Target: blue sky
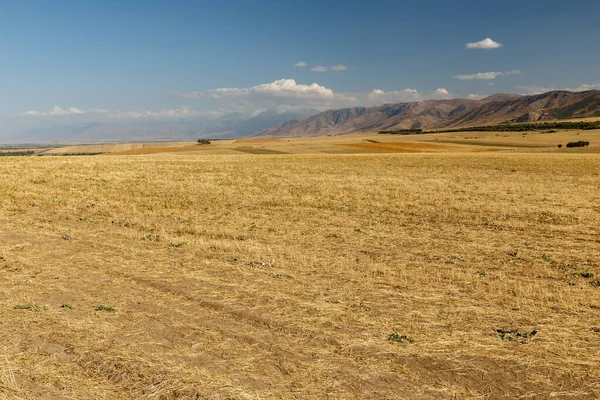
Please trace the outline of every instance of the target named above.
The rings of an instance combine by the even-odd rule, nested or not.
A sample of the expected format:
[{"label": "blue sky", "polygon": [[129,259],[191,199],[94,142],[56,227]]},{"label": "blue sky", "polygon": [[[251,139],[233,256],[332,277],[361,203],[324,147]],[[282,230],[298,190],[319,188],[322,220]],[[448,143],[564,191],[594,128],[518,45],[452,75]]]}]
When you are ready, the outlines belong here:
[{"label": "blue sky", "polygon": [[[600,0],[590,0],[420,1],[312,1],[223,0],[219,1],[87,0],[24,0],[0,3],[0,128],[0,136],[21,126],[50,124],[51,120],[76,115],[88,118],[172,118],[218,114],[233,111],[256,112],[262,109],[304,107],[321,109],[354,105],[373,105],[387,102],[490,95],[497,92],[534,93],[556,88],[579,89],[600,88]],[[497,48],[467,49],[465,45],[490,38]],[[303,61],[307,66],[293,66]]]}]

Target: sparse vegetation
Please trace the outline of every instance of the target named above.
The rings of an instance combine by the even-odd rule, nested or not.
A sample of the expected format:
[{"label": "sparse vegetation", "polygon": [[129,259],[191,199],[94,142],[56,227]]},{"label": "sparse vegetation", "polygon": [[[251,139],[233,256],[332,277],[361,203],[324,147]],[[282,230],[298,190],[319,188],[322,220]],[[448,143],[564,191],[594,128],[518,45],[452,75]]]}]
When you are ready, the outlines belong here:
[{"label": "sparse vegetation", "polygon": [[589,141],[578,141],[576,142],[571,142],[567,143],[566,147],[568,148],[581,147],[585,147],[590,145]]},{"label": "sparse vegetation", "polygon": [[20,156],[31,156],[35,154],[35,151],[31,150],[26,150],[28,151],[10,151],[4,152],[0,151],[0,157]]},{"label": "sparse vegetation", "polygon": [[414,339],[411,338],[403,334],[393,333],[389,335],[388,336],[388,341],[392,341],[402,343],[414,343]]},{"label": "sparse vegetation", "polygon": [[429,131],[425,133],[459,132],[514,132],[537,131],[542,131],[549,132],[549,130],[587,130],[600,129],[600,121],[593,121],[591,122],[581,121],[575,122],[554,122],[532,123],[516,123],[512,124],[508,123],[504,124],[467,127],[452,129],[446,129],[435,131]]},{"label": "sparse vegetation", "polygon": [[96,311],[103,311],[111,313],[115,313],[117,311],[114,307],[100,304],[99,306],[98,304],[95,308]]},{"label": "sparse vegetation", "polygon": [[524,344],[529,342],[533,337],[537,335],[538,331],[534,330],[530,332],[520,332],[519,330],[513,329],[507,330],[498,328],[496,332],[500,334],[500,338],[504,341],[517,341]]},{"label": "sparse vegetation", "polygon": [[207,145],[211,144],[211,140],[210,139],[200,138],[202,139],[198,139],[197,142],[200,145]]},{"label": "sparse vegetation", "polygon": [[32,302],[28,302],[30,303],[21,304],[17,304],[13,306],[13,309],[24,310],[37,309],[41,308],[38,305]]},{"label": "sparse vegetation", "polygon": [[391,130],[383,130],[378,132],[378,134],[383,134],[402,135],[412,135],[424,133],[422,129],[417,129],[411,128],[411,129]]}]

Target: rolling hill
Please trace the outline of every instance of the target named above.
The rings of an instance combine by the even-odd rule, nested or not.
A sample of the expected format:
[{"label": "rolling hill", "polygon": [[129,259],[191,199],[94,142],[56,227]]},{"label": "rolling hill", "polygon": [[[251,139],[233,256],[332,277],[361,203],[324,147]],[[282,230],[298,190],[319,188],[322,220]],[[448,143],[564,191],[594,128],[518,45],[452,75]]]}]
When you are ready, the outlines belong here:
[{"label": "rolling hill", "polygon": [[292,120],[267,130],[260,135],[264,136],[286,137],[297,136],[314,136],[328,134],[341,134],[372,131],[416,128],[431,129],[454,128],[503,123],[531,122],[560,119],[600,116],[600,91],[571,92],[565,91],[553,91],[542,94],[529,96],[507,94],[497,94],[481,100],[456,99],[450,100],[433,100],[418,102],[390,104],[374,107],[356,107],[325,111],[302,120]]}]

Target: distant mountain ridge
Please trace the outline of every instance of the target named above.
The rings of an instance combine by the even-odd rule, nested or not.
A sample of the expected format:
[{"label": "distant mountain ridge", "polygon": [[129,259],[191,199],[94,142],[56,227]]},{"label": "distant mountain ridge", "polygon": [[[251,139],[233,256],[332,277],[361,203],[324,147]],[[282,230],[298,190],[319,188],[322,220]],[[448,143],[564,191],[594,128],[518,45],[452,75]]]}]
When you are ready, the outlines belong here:
[{"label": "distant mountain ridge", "polygon": [[325,111],[302,120],[289,121],[265,131],[260,136],[288,137],[293,136],[314,136],[328,134],[342,134],[383,130],[407,129],[411,128],[432,129],[455,128],[503,123],[531,122],[560,119],[600,116],[600,91],[594,90],[582,92],[553,91],[542,94],[529,96],[509,94],[496,94],[480,100],[460,99],[387,104],[374,107],[354,107]]},{"label": "distant mountain ridge", "polygon": [[166,141],[195,140],[199,138],[237,138],[255,135],[269,128],[290,120],[299,120],[318,113],[318,110],[310,109],[286,110],[285,111],[267,110],[254,116],[236,112],[213,118],[204,118],[198,117],[179,119],[145,120],[130,120],[106,122],[86,122],[65,124],[33,129],[13,135],[6,142],[11,143],[88,143],[140,141]]}]

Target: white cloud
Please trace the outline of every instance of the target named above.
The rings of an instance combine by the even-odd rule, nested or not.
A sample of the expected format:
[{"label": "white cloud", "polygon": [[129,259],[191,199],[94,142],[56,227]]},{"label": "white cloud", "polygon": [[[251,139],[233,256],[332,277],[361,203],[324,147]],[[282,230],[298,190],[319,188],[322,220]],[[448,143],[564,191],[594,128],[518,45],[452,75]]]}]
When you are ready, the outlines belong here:
[{"label": "white cloud", "polygon": [[581,84],[580,86],[572,88],[566,87],[561,88],[554,86],[538,87],[540,86],[518,86],[519,89],[525,89],[524,95],[531,95],[540,94],[548,92],[557,90],[561,90],[575,92],[579,92],[591,90],[600,90],[600,83],[594,83],[590,84]]},{"label": "white cloud", "polygon": [[477,94],[469,94],[467,97],[467,99],[475,100],[479,100],[484,98],[488,96],[485,95]]},{"label": "white cloud", "polygon": [[500,43],[495,41],[490,38],[486,38],[478,42],[473,42],[467,43],[465,47],[468,49],[494,49],[499,48],[504,46]]},{"label": "white cloud", "polygon": [[356,100],[352,94],[336,93],[331,89],[316,83],[308,84],[301,84],[292,79],[280,79],[271,82],[244,88],[221,88],[183,93],[172,93],[177,96],[189,99],[195,99],[203,102],[205,107],[211,107],[216,103],[227,109],[244,110],[269,109],[284,107],[306,107],[322,109],[346,105]]},{"label": "white cloud", "polygon": [[309,69],[310,71],[315,72],[322,72],[333,71],[338,72],[347,70],[347,66],[339,64],[330,67],[318,66],[313,67]]},{"label": "white cloud", "polygon": [[408,88],[403,90],[397,91],[388,91],[388,92],[378,89],[373,90],[372,92],[368,93],[367,98],[369,103],[373,104],[396,103],[400,102],[413,101],[418,101],[420,98],[418,90]]},{"label": "white cloud", "polygon": [[51,111],[46,112],[42,112],[35,110],[28,110],[21,114],[25,116],[41,116],[43,117],[50,116],[73,115],[91,113],[91,112],[98,113],[103,113],[103,110],[95,110],[83,111],[77,108],[73,107],[68,108],[64,109],[59,106],[54,106]]},{"label": "white cloud", "polygon": [[501,72],[483,72],[481,73],[458,75],[454,76],[454,78],[461,80],[490,80],[494,79],[499,76],[505,75]]},{"label": "white cloud", "polygon": [[600,90],[600,83],[595,83],[591,84],[583,84],[578,87],[574,88],[568,89],[567,90],[576,92],[592,90]]},{"label": "white cloud", "polygon": [[522,72],[519,70],[512,70],[505,72],[484,72],[472,74],[467,74],[455,75],[454,78],[461,80],[492,80],[498,77],[503,76],[520,74]]},{"label": "white cloud", "polygon": [[294,63],[294,67],[303,67],[301,68],[307,67],[307,63],[303,61],[301,61],[299,62],[295,64]]},{"label": "white cloud", "polygon": [[299,83],[292,79],[280,79],[272,82],[244,88],[221,88],[183,93],[172,93],[174,95],[188,99],[195,99],[206,108],[214,107],[216,103],[223,109],[253,112],[257,110],[274,109],[312,108],[322,110],[355,106],[372,106],[390,103],[412,102],[433,99],[443,99],[452,98],[452,94],[445,89],[441,88],[432,93],[420,93],[416,90],[411,88],[387,91],[379,89],[375,89],[370,92],[335,92],[330,88],[314,83],[308,85]]},{"label": "white cloud", "polygon": [[61,118],[68,117],[85,117],[96,118],[101,117],[111,119],[123,119],[156,118],[180,118],[204,116],[209,116],[215,113],[212,111],[194,111],[187,107],[183,107],[175,109],[168,109],[156,111],[133,111],[111,110],[92,109],[88,110],[83,110],[73,107],[65,109],[55,105],[52,110],[47,112],[43,112],[35,110],[28,110],[18,115],[22,117],[47,117]]},{"label": "white cloud", "polygon": [[265,96],[290,98],[294,97],[315,98],[333,98],[333,90],[314,83],[309,85],[299,84],[293,79],[281,79],[275,81],[247,88],[221,88],[178,94],[182,97],[193,99],[204,98],[220,98],[245,97],[254,95]]},{"label": "white cloud", "polygon": [[440,100],[449,99],[453,97],[452,95],[447,89],[443,88],[437,88],[435,92],[430,95],[424,97],[428,99]]}]

